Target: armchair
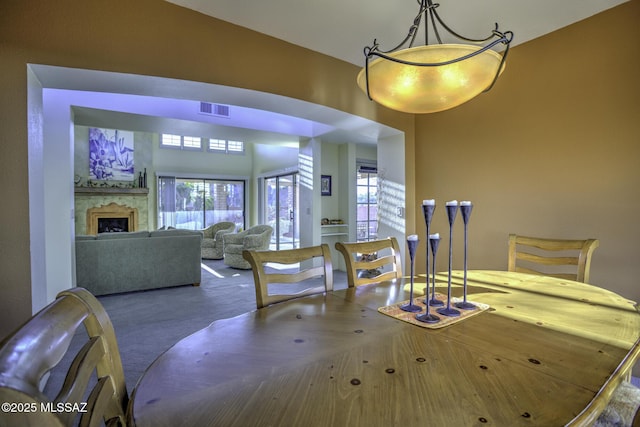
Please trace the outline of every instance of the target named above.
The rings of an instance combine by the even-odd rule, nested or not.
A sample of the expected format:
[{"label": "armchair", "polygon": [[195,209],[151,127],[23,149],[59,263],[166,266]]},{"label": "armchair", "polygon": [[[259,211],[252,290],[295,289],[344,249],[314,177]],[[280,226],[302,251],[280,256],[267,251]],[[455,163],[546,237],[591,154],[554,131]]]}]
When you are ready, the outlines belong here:
[{"label": "armchair", "polygon": [[206,259],[221,259],[224,257],[223,246],[223,234],[234,233],[236,225],[232,222],[221,222],[214,224],[203,230],[204,236],[201,248],[201,258]]},{"label": "armchair", "polygon": [[268,250],[273,230],[272,226],[264,225],[258,225],[238,233],[223,235],[224,249],[224,263],[231,267],[241,269],[251,269],[251,265],[243,258],[243,250]]}]

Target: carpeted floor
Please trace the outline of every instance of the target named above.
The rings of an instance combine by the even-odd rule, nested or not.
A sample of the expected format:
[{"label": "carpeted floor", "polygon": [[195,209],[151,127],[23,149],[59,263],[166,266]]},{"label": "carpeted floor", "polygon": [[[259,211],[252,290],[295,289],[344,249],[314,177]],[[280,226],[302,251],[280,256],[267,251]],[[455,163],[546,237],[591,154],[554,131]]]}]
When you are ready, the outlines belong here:
[{"label": "carpeted floor", "polygon": [[[255,309],[255,291],[252,271],[233,269],[224,265],[222,260],[203,260],[202,281],[200,287],[184,286],[98,297],[113,322],[121,356],[128,391],[131,392],[140,377],[148,366],[161,354],[181,339],[205,327],[217,319],[233,317]],[[68,361],[63,360],[58,369],[53,371],[44,392],[50,397],[60,387]],[[341,289],[347,287],[346,272],[334,271],[334,288]]]}]

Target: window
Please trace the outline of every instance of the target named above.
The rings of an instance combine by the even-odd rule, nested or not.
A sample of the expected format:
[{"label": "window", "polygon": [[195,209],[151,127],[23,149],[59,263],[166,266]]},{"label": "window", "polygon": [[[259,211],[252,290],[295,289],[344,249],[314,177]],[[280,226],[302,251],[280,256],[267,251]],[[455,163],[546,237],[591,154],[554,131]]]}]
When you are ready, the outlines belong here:
[{"label": "window", "polygon": [[[169,134],[161,134],[161,140],[160,145],[164,148],[170,148],[188,150],[202,150],[202,138],[198,137]],[[208,151],[229,154],[244,154],[244,142],[240,141],[229,141],[222,139],[208,139]]]},{"label": "window", "polygon": [[215,151],[226,152],[226,142],[225,140],[215,139],[210,139],[209,142],[209,150],[211,151]]},{"label": "window", "polygon": [[200,230],[218,222],[227,221],[234,222],[237,227],[244,227],[245,182],[240,180],[205,179],[197,178],[179,178],[161,175],[158,179],[158,227],[173,227],[181,229]]},{"label": "window", "polygon": [[183,139],[183,147],[185,148],[192,149],[196,149],[200,150],[202,146],[201,143],[201,138],[197,137],[184,136]]},{"label": "window", "polygon": [[377,178],[377,168],[369,164],[362,164],[358,166],[356,189],[357,193],[356,229],[357,241],[377,240],[378,224],[378,217],[377,194],[378,185]]},{"label": "window", "polygon": [[230,141],[218,139],[209,139],[209,151],[214,152],[240,154],[244,153],[244,142],[240,141]]},{"label": "window", "polygon": [[185,136],[170,134],[162,134],[161,141],[161,147],[165,147],[181,149],[196,150],[201,150],[202,146],[202,141],[200,137]]},{"label": "window", "polygon": [[161,145],[167,147],[173,147],[180,148],[181,146],[181,135],[163,134],[162,135]]},{"label": "window", "polygon": [[244,146],[243,142],[239,141],[228,141],[227,144],[227,151],[230,152],[242,153],[244,150]]}]

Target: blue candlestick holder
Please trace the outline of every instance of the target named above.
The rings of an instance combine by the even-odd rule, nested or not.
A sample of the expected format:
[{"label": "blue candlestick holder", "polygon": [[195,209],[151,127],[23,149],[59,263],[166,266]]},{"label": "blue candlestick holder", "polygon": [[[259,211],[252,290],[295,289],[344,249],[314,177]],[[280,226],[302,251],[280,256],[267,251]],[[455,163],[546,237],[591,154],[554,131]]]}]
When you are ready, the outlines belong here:
[{"label": "blue candlestick holder", "polygon": [[414,274],[414,263],[415,255],[418,243],[418,235],[412,235],[407,238],[407,243],[409,251],[410,259],[410,295],[408,303],[401,306],[400,305],[400,309],[409,312],[421,312],[423,308],[413,303]]},{"label": "blue candlestick holder", "polygon": [[464,202],[460,204],[460,209],[463,220],[464,226],[464,261],[463,284],[463,301],[457,303],[454,305],[458,308],[468,310],[472,310],[476,308],[476,305],[472,303],[467,301],[467,272],[468,268],[467,259],[468,235],[468,223],[472,210],[473,206],[472,204]]},{"label": "blue candlestick holder", "polygon": [[424,302],[425,304],[429,303],[430,306],[435,307],[443,306],[445,304],[443,302],[435,298],[435,285],[431,292],[432,296],[431,300],[428,303],[427,299],[429,299],[429,274],[430,270],[429,261],[429,242],[431,234],[430,231],[430,226],[434,211],[435,211],[435,202],[433,205],[427,205],[423,204],[423,212],[425,220],[426,226],[427,243],[426,254],[426,298]]},{"label": "blue candlestick holder", "polygon": [[460,311],[451,307],[451,283],[452,261],[452,245],[453,225],[457,216],[458,206],[457,202],[447,202],[446,208],[450,227],[449,240],[449,255],[448,278],[447,302],[446,306],[437,310],[438,313],[445,316],[455,317],[460,316]]},{"label": "blue candlestick holder", "polygon": [[[430,301],[428,294],[429,290],[429,285],[428,281],[429,277],[429,271],[427,271],[427,297],[425,301],[426,307],[426,314],[416,315],[416,319],[422,322],[429,323],[436,323],[440,321],[439,317],[435,315],[430,313],[431,301],[434,300],[438,301],[439,303],[444,304],[439,300],[435,299],[435,274],[436,256],[440,240],[439,237],[433,237],[429,235],[428,237],[429,245],[427,245],[427,253],[430,245],[431,249],[432,255],[432,271],[431,280],[432,278],[434,292]],[[428,258],[428,252],[427,255]]]}]

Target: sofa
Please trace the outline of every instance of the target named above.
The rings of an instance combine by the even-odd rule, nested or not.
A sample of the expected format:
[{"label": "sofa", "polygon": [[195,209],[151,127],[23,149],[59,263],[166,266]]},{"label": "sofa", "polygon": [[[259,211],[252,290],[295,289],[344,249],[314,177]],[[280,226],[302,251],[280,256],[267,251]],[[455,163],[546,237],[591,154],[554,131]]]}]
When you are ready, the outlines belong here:
[{"label": "sofa", "polygon": [[199,285],[201,281],[201,245],[203,234],[199,231],[173,229],[166,230],[113,233],[101,233],[97,235],[77,235],[75,241],[76,277],[76,286],[87,288],[94,296],[183,285]]},{"label": "sofa", "polygon": [[201,258],[206,259],[223,259],[224,255],[223,248],[223,235],[234,232],[236,227],[235,223],[231,222],[220,222],[210,226],[203,230],[202,253]]},{"label": "sofa", "polygon": [[242,254],[244,250],[252,249],[255,250],[268,250],[273,230],[272,226],[264,225],[258,225],[238,233],[223,235],[224,247],[224,264],[237,269],[251,269],[251,265],[244,259]]}]

